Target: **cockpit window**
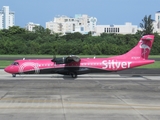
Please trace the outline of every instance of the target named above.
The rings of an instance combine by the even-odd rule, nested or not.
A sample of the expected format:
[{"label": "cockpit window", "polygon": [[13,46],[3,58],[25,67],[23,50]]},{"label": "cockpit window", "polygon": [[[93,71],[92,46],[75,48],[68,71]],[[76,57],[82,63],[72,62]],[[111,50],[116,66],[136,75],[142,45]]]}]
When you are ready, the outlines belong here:
[{"label": "cockpit window", "polygon": [[12,65],[19,65],[19,63],[17,62],[13,62]]}]

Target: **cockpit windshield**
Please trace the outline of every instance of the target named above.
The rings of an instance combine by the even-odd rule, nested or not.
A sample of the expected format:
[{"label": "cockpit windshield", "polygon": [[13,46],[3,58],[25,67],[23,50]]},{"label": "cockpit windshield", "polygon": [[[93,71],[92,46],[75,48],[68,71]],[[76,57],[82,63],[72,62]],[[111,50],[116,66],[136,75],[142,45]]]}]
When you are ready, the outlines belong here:
[{"label": "cockpit windshield", "polygon": [[13,62],[12,65],[19,65],[19,63],[17,62]]}]

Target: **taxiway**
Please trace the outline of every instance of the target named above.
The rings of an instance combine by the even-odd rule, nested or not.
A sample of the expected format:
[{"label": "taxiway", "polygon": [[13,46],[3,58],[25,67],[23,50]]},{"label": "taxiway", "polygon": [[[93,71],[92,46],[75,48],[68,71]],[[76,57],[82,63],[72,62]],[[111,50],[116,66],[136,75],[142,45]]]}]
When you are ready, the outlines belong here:
[{"label": "taxiway", "polygon": [[12,79],[11,75],[7,74],[0,70],[0,119],[5,120],[11,119],[14,120],[37,120],[48,120],[52,119],[59,120],[115,120],[160,120],[160,76],[156,75],[137,75],[129,74],[125,75],[117,74],[89,74],[78,76],[78,78],[74,79],[69,76],[56,75],[22,75]]}]

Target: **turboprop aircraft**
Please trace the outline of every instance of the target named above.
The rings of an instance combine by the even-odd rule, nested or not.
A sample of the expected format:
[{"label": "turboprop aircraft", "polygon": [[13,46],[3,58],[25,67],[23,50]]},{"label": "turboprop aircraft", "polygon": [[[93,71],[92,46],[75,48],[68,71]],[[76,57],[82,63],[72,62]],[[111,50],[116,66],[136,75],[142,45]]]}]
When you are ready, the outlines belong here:
[{"label": "turboprop aircraft", "polygon": [[154,35],[144,35],[139,41],[137,45],[128,52],[124,54],[116,56],[105,58],[79,58],[78,56],[72,55],[66,57],[62,57],[50,59],[26,59],[18,60],[14,61],[12,65],[7,66],[4,70],[8,73],[12,74],[13,77],[16,77],[17,74],[52,74],[56,73],[66,75],[71,75],[71,77],[76,78],[78,74],[79,75],[94,72],[113,72],[132,68],[149,64],[156,62],[153,60],[148,60],[148,57],[151,50],[154,39]]}]

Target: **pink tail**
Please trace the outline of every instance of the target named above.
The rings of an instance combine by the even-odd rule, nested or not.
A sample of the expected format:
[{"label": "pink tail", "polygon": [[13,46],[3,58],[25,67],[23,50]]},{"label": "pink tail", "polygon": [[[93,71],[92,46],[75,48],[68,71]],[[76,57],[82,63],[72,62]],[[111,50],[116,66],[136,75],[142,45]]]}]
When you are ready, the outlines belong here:
[{"label": "pink tail", "polygon": [[120,55],[116,57],[113,58],[126,59],[138,60],[141,59],[148,59],[148,57],[150,53],[152,46],[152,45],[154,41],[154,35],[147,35],[143,36],[140,40],[137,45],[128,52],[122,55]]}]

